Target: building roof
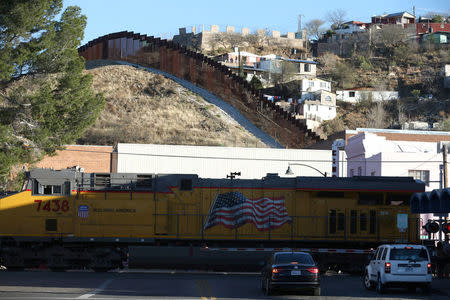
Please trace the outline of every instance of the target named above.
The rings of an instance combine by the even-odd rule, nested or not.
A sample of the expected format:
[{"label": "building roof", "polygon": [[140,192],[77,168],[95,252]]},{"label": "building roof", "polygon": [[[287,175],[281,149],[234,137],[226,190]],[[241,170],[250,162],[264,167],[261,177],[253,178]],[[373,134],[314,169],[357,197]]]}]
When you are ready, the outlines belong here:
[{"label": "building roof", "polygon": [[376,15],[373,17],[382,18],[399,17],[399,16],[404,17],[402,16],[409,18],[415,18],[415,16],[405,11],[401,12],[399,12],[390,14]]},{"label": "building roof", "polygon": [[349,21],[342,24],[350,24],[361,25],[365,25],[366,23],[359,21]]},{"label": "building roof", "polygon": [[425,135],[445,135],[450,137],[450,132],[444,131],[430,131],[410,130],[406,130],[388,129],[368,128],[356,128],[356,130],[346,130],[346,134],[347,133],[372,132],[375,133],[397,133],[404,134]]},{"label": "building roof", "polygon": [[315,61],[305,60],[291,59],[282,57],[279,59],[286,61],[294,62],[305,63],[313,64],[317,64],[319,63]]}]

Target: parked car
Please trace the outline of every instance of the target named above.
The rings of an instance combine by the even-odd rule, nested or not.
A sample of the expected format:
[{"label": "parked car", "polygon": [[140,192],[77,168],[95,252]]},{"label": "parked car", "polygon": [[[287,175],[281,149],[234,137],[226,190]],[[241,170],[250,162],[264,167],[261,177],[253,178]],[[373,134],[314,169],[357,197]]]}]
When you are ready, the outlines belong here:
[{"label": "parked car", "polygon": [[313,294],[319,296],[320,294],[320,279],[319,270],[316,263],[310,254],[305,252],[275,252],[266,263],[262,271],[261,282],[261,288],[266,295],[270,295],[273,290],[308,290],[313,291]]},{"label": "parked car", "polygon": [[410,291],[415,291],[416,287],[421,287],[425,293],[430,293],[432,278],[430,256],[426,247],[422,245],[415,245],[397,244],[395,245],[382,245],[378,247],[365,268],[363,279],[364,288],[371,289],[376,288],[378,293],[383,293],[387,287],[407,287]]}]

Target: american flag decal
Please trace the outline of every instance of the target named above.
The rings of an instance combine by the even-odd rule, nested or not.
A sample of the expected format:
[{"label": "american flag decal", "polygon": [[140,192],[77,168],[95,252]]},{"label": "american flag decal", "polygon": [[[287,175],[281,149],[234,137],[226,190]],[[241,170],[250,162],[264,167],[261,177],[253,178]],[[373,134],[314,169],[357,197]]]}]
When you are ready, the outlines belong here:
[{"label": "american flag decal", "polygon": [[78,208],[78,216],[82,218],[87,218],[89,215],[89,207],[86,205],[79,205]]},{"label": "american flag decal", "polygon": [[228,228],[237,228],[247,223],[253,223],[259,231],[279,228],[284,224],[292,220],[287,211],[284,198],[276,198],[272,199],[267,197],[256,199],[251,199],[247,198],[241,193],[236,191],[217,195],[212,204],[204,225],[204,230],[220,224]]}]

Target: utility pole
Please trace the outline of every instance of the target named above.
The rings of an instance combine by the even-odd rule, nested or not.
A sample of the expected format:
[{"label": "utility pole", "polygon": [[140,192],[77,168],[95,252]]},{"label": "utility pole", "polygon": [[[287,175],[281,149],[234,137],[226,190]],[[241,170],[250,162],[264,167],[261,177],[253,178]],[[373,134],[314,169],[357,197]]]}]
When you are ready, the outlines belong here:
[{"label": "utility pole", "polygon": [[448,187],[448,176],[447,159],[447,153],[448,151],[447,146],[445,143],[443,146],[443,187],[444,189]]}]

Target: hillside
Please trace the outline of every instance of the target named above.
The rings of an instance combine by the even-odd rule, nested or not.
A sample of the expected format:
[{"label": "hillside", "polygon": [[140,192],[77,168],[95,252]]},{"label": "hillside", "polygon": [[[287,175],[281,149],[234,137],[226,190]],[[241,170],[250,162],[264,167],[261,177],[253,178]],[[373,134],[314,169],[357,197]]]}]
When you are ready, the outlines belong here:
[{"label": "hillside", "polygon": [[112,145],[120,142],[125,143],[141,143],[164,144],[197,145],[249,147],[266,147],[266,145],[247,131],[223,111],[168,78],[129,66],[117,65],[103,65],[96,63],[87,65],[87,71],[93,75],[94,79],[93,87],[97,93],[102,92],[106,100],[105,108],[94,125],[88,129],[77,142],[81,144]]}]

